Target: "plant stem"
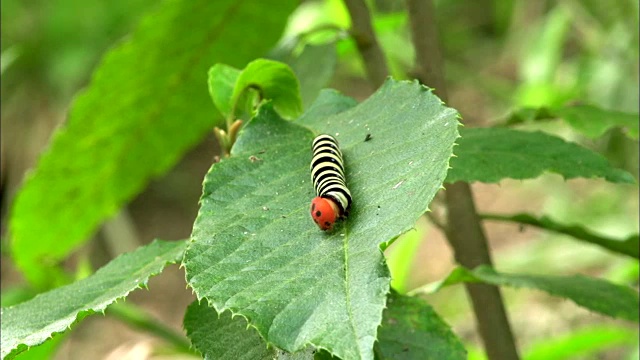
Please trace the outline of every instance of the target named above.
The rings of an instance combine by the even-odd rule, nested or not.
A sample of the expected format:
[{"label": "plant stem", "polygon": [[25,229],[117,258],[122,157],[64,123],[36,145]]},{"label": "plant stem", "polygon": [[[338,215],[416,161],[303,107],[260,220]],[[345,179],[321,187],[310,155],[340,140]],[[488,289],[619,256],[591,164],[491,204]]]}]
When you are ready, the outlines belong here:
[{"label": "plant stem", "polygon": [[[454,250],[456,261],[467,268],[472,269],[480,265],[492,265],[488,244],[473,202],[471,189],[468,183],[459,182],[446,185],[446,195],[448,211],[447,224],[447,238]],[[473,306],[477,324],[488,358],[493,360],[504,359],[519,359],[518,354],[499,288],[491,285],[466,283],[465,287]]]},{"label": "plant stem", "polygon": [[448,95],[444,77],[444,68],[438,40],[438,34],[435,21],[435,10],[431,0],[406,0],[410,24],[412,40],[416,54],[416,76],[423,84],[433,88],[436,94],[444,101],[448,102]]},{"label": "plant stem", "polygon": [[384,55],[373,30],[370,13],[364,0],[344,0],[352,21],[352,27],[350,31],[351,35],[355,41],[364,63],[368,78],[376,89],[383,84],[389,73]]},{"label": "plant stem", "polygon": [[[446,236],[454,251],[457,262],[470,269],[484,264],[488,265],[492,264],[488,243],[475,208],[471,189],[468,183],[459,182],[452,184],[446,184],[447,224]],[[473,306],[478,328],[488,357],[493,360],[519,358],[499,288],[494,286],[479,284],[464,284]],[[407,8],[411,26],[412,38],[416,52],[417,67],[416,72],[417,77],[422,83],[435,88],[435,91],[443,101],[448,102],[447,91],[444,76],[444,69],[438,41],[434,7],[431,0],[407,0]]]},{"label": "plant stem", "polygon": [[177,349],[183,352],[196,354],[191,348],[190,343],[186,337],[167,326],[159,322],[143,310],[136,306],[131,304],[121,303],[114,303],[108,307],[107,314],[112,316],[135,328],[139,329],[152,334],[162,339],[171,344]]}]

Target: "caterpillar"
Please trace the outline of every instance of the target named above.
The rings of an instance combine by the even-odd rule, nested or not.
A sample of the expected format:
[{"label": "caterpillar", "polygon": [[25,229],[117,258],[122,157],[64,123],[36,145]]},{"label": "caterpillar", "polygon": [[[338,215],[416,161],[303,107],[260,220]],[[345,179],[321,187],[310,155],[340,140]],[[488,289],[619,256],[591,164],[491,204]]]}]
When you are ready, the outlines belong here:
[{"label": "caterpillar", "polygon": [[351,193],[347,187],[344,172],[344,164],[341,151],[335,138],[329,135],[324,134],[318,136],[313,140],[312,147],[312,160],[310,165],[311,177],[314,187],[317,196],[312,200],[310,209],[311,217],[321,230],[330,230],[338,219],[346,217],[352,201]]}]

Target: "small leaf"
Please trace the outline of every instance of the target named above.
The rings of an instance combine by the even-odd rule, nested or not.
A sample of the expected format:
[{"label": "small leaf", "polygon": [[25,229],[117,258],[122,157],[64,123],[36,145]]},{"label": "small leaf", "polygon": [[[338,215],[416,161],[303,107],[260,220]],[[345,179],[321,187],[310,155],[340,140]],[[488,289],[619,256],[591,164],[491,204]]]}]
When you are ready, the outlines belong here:
[{"label": "small leaf", "polygon": [[429,305],[419,298],[404,296],[391,293],[387,302],[388,306],[384,313],[382,326],[378,331],[378,341],[375,347],[377,358],[381,360],[390,359],[443,360],[466,359],[466,352],[459,338],[452,332],[450,328]]},{"label": "small leaf", "polygon": [[577,239],[601,246],[609,250],[636,258],[640,258],[640,243],[638,234],[631,235],[625,239],[621,240],[609,238],[592,233],[583,227],[578,225],[564,225],[546,216],[538,218],[525,213],[510,215],[482,214],[483,219],[491,220],[510,221],[534,226],[574,237]]},{"label": "small leaf", "polygon": [[628,136],[633,139],[638,139],[639,127],[639,115],[637,114],[605,109],[591,105],[573,105],[551,108],[544,107],[536,108],[521,108],[511,114],[507,119],[505,125],[512,125],[523,124],[539,121],[546,121],[561,118],[577,131],[591,138],[597,138],[603,135],[607,131],[612,128],[618,127],[623,128]]},{"label": "small leaf", "polygon": [[[259,108],[258,115],[245,126],[231,152],[232,156],[214,165],[205,178],[201,207],[192,232],[192,239],[184,261],[188,282],[200,300],[206,298],[218,312],[229,310],[246,318],[269,343],[293,353],[309,345],[325,349],[344,359],[373,359],[373,347],[389,287],[389,274],[379,247],[410,229],[424,212],[445,178],[458,126],[456,111],[447,107],[428,89],[416,83],[389,80],[369,99],[354,107],[349,107],[352,102],[334,92],[323,92],[316,103],[325,104],[327,112],[312,106],[308,114],[293,122],[283,121],[268,103]],[[336,136],[344,153],[346,178],[354,200],[349,218],[337,225],[333,232],[321,232],[310,218],[308,211],[314,192],[310,179],[311,141],[317,133],[330,133]],[[371,141],[365,141],[367,133],[371,135]]]},{"label": "small leaf", "polygon": [[75,321],[95,312],[102,312],[106,307],[120,298],[124,297],[137,288],[146,285],[148,278],[161,272],[167,264],[177,262],[182,258],[186,244],[185,240],[169,242],[157,240],[146,246],[142,247],[131,253],[121,255],[90,276],[74,283],[40,294],[28,301],[1,310],[1,357],[12,356],[25,350],[29,347],[43,343],[54,334],[66,331]]},{"label": "small leaf", "polygon": [[274,107],[283,117],[291,119],[297,117],[302,111],[298,80],[289,66],[283,63],[275,61],[263,59],[259,59],[251,62],[243,69],[237,79],[232,95],[231,102],[234,108],[245,103],[244,99],[247,97],[247,90],[253,89],[258,91],[261,99],[270,99]]},{"label": "small leaf", "polygon": [[240,74],[240,70],[224,64],[216,64],[208,71],[208,82],[210,95],[216,107],[226,119],[232,116],[232,98],[235,85]]},{"label": "small leaf", "polygon": [[545,172],[557,173],[567,179],[580,177],[587,178],[600,177],[612,182],[621,183],[635,183],[633,176],[627,172],[620,169],[613,168],[603,156],[590,150],[573,143],[567,142],[555,136],[539,132],[528,132],[502,128],[463,128],[455,152],[456,156],[451,161],[451,168],[447,176],[447,182],[452,183],[457,181],[494,183],[506,178],[519,179],[526,179],[538,177]]},{"label": "small leaf", "polygon": [[206,72],[212,63],[220,62],[239,66],[267,51],[281,34],[289,14],[299,2],[288,0],[253,1],[220,0],[216,1],[197,0],[193,1],[165,1],[153,12],[144,17],[130,38],[106,54],[94,74],[89,87],[76,98],[66,123],[54,136],[51,145],[16,196],[10,221],[11,248],[16,264],[30,282],[41,288],[49,288],[51,281],[51,268],[90,237],[99,225],[144,188],[150,179],[166,172],[194,145],[219,122],[206,92]]},{"label": "small leaf", "polygon": [[245,319],[240,316],[233,316],[228,312],[219,315],[214,309],[203,302],[194,301],[187,309],[184,319],[184,327],[189,338],[196,349],[207,359],[230,359],[247,360],[262,359],[269,360],[276,359],[301,360],[306,359],[310,360],[314,358],[312,349],[298,353],[292,354],[268,346],[254,328],[249,327]]},{"label": "small leaf", "polygon": [[638,322],[640,301],[637,292],[630,288],[614,284],[604,280],[579,275],[569,276],[525,275],[499,273],[487,266],[480,266],[472,271],[462,267],[458,267],[444,280],[435,284],[431,284],[423,289],[431,292],[443,287],[463,282],[481,282],[498,286],[523,287],[541,290],[552,295],[570,299],[579,305],[596,312],[609,316]]}]

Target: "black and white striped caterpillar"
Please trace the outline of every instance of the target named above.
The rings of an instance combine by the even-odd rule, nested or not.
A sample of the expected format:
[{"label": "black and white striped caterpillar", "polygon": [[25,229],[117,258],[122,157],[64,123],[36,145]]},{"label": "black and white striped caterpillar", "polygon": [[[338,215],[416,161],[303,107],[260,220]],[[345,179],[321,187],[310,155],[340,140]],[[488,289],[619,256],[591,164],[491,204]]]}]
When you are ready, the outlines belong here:
[{"label": "black and white striped caterpillar", "polygon": [[312,147],[313,157],[310,165],[311,177],[315,190],[317,196],[312,200],[310,211],[313,221],[323,230],[330,230],[336,221],[342,217],[346,217],[352,201],[351,193],[347,187],[344,172],[344,164],[341,151],[335,138],[329,135],[324,134],[318,136],[313,140]]}]

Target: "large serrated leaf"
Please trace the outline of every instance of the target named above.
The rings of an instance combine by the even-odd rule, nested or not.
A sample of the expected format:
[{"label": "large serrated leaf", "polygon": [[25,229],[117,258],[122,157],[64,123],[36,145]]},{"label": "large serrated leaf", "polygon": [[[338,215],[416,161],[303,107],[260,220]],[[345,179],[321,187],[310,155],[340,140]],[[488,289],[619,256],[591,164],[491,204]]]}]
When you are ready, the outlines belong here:
[{"label": "large serrated leaf", "polygon": [[383,323],[378,334],[379,339],[375,347],[377,359],[382,360],[391,359],[442,360],[467,359],[466,352],[462,344],[449,327],[435,312],[432,307],[419,298],[404,296],[393,293],[388,298],[388,307],[385,311]]},{"label": "large serrated leaf", "polygon": [[447,176],[447,182],[452,183],[457,181],[494,183],[506,178],[519,179],[526,179],[538,177],[545,172],[557,173],[567,179],[580,177],[587,178],[600,177],[612,182],[621,183],[635,183],[633,176],[624,170],[613,168],[604,157],[590,150],[552,135],[539,132],[528,132],[502,128],[463,128],[455,152],[456,156],[451,161],[451,169]]},{"label": "large serrated leaf", "polygon": [[184,319],[184,328],[193,345],[207,359],[264,360],[310,360],[314,358],[312,349],[293,354],[287,353],[281,350],[267,347],[267,345],[254,328],[247,327],[247,321],[240,316],[232,317],[230,313],[219,314],[205,302],[194,301],[187,309]]},{"label": "large serrated leaf", "polygon": [[532,288],[544,291],[552,295],[570,299],[579,305],[596,312],[609,316],[639,322],[639,309],[640,303],[637,291],[628,287],[620,286],[604,280],[579,275],[567,276],[530,275],[498,273],[493,268],[486,266],[480,266],[472,271],[462,267],[458,267],[444,280],[436,284],[429,284],[429,291],[433,291],[445,286],[465,282],[482,282],[498,286],[504,286]]},{"label": "large serrated leaf", "polygon": [[290,0],[250,1],[221,0],[217,1],[171,1],[166,1],[154,12],[145,17],[130,39],[108,53],[96,71],[88,88],[76,98],[67,123],[55,135],[50,148],[44,155],[16,198],[11,219],[12,250],[17,264],[29,281],[45,288],[49,282],[47,268],[65,257],[92,233],[103,220],[114,213],[123,203],[139,192],[150,178],[166,171],[213,126],[216,120],[215,111],[207,95],[206,72],[213,63],[220,62],[241,67],[249,60],[266,52],[276,41],[285,25],[288,14],[298,3]]},{"label": "large serrated leaf", "polygon": [[182,241],[167,242],[163,241],[155,241],[148,245],[142,247],[131,253],[121,255],[90,276],[77,282],[41,294],[32,299],[14,306],[1,309],[1,355],[3,359],[9,354],[9,358],[31,346],[42,343],[54,334],[65,331],[74,321],[92,313],[104,311],[107,306],[141,286],[146,285],[148,278],[161,272],[167,264],[177,262],[182,258],[186,243]]},{"label": "large serrated leaf", "polygon": [[[232,156],[213,166],[205,179],[201,206],[184,262],[188,282],[200,299],[205,298],[220,312],[228,310],[246,317],[268,342],[293,353],[308,345],[327,349],[343,359],[373,359],[373,347],[389,287],[389,275],[379,246],[411,228],[439,189],[445,177],[454,142],[458,135],[457,112],[442,105],[437,97],[419,84],[389,80],[368,100],[347,110],[349,102],[331,92],[323,92],[318,101],[334,111],[323,112],[316,108],[294,123],[283,121],[268,105],[261,108],[256,118],[246,125],[232,151]],[[314,196],[309,171],[311,141],[316,133],[330,133],[336,136],[342,148],[346,165],[346,177],[354,200],[349,218],[329,233],[321,232],[308,215],[310,201]],[[331,107],[332,100],[340,104]]]}]

